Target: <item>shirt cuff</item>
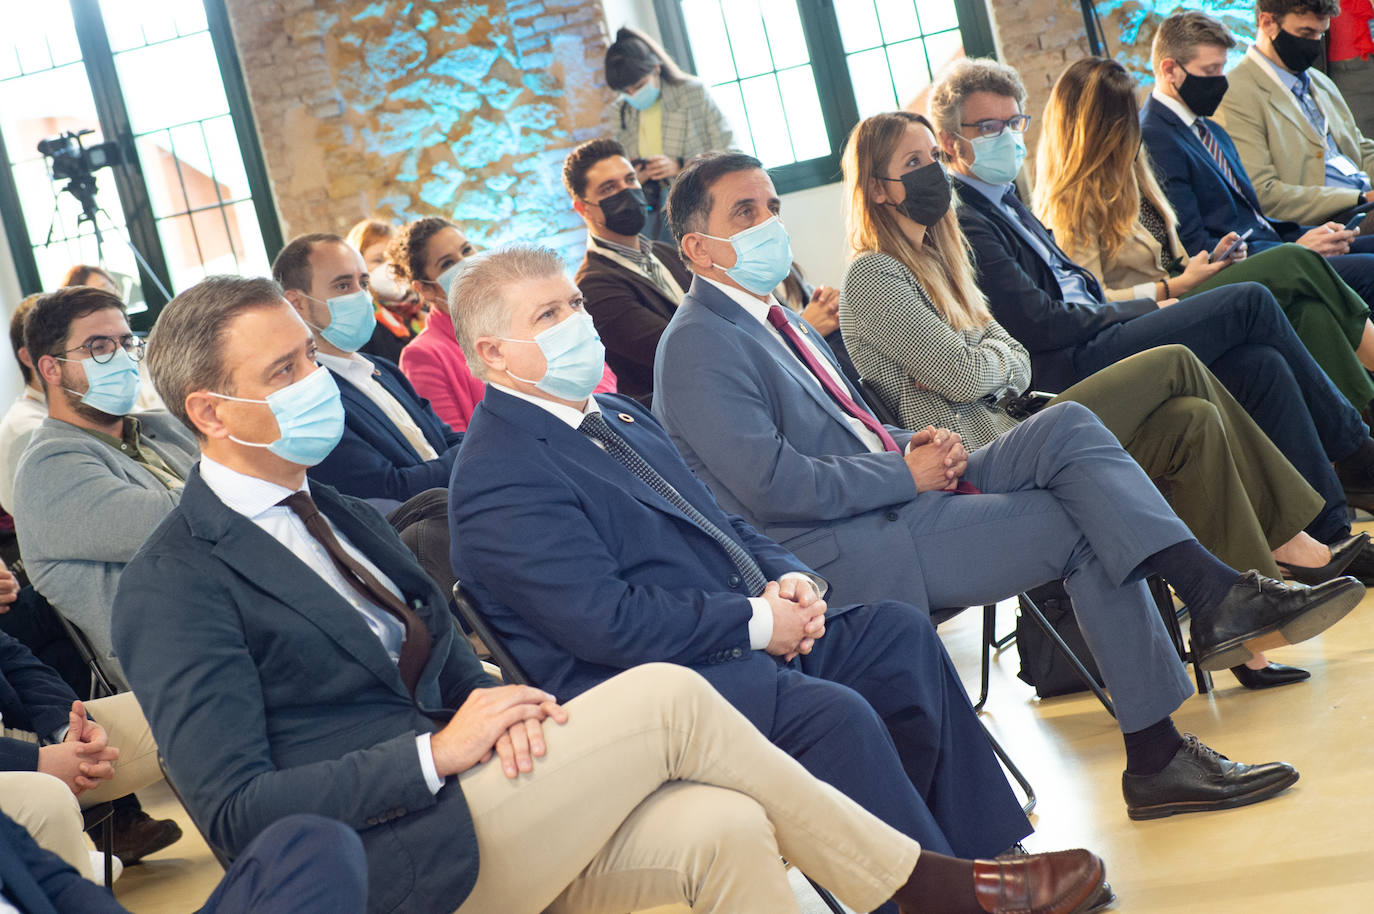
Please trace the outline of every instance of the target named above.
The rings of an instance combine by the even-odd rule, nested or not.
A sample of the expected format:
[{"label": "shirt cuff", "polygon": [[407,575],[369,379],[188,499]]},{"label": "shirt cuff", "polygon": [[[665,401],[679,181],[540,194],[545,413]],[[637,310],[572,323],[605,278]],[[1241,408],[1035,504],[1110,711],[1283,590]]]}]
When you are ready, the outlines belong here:
[{"label": "shirt cuff", "polygon": [[793,571],[784,574],[779,578],[779,582],[784,581],[790,578],[797,578],[805,581],[811,584],[819,597],[824,598],[828,591],[828,582],[814,573]]},{"label": "shirt cuff", "polygon": [[446,782],[438,775],[433,755],[431,740],[432,734],[424,733],[416,736],[416,744],[420,763],[426,784],[432,794],[437,794]]},{"label": "shirt cuff", "polygon": [[766,649],[771,640],[773,629],[773,617],[771,608],[767,601],[761,597],[749,598],[753,613],[748,625],[749,640],[751,650],[762,650]]},{"label": "shirt cuff", "polygon": [[1157,293],[1156,282],[1143,282],[1135,285],[1132,290],[1133,297],[1140,299],[1148,299],[1155,300]]}]

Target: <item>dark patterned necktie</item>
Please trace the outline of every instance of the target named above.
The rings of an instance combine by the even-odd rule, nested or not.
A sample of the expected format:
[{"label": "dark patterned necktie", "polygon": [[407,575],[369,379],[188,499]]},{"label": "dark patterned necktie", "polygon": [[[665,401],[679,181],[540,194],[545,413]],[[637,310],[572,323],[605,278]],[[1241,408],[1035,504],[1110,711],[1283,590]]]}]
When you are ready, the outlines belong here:
[{"label": "dark patterned necktie", "polygon": [[610,426],[599,411],[586,415],[579,426],[581,432],[604,445],[607,453],[623,465],[657,494],[678,510],[722,547],[740,573],[749,596],[757,596],[762,593],[767,583],[766,577],[756,562],[742,546],[704,516],[626,442]]},{"label": "dark patterned necktie", "polygon": [[429,657],[429,632],[422,618],[380,582],[369,570],[346,551],[309,495],[299,490],[277,503],[289,508],[300,517],[310,535],[322,545],[338,571],[360,596],[393,615],[404,625],[405,633],[398,660],[398,669],[405,685],[413,697],[421,673]]}]

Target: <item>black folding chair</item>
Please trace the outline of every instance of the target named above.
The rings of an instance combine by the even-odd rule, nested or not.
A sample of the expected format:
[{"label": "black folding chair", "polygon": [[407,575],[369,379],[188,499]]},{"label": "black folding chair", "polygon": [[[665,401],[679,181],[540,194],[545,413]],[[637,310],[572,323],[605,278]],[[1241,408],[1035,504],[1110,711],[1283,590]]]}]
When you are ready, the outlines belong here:
[{"label": "black folding chair", "polygon": [[115,686],[113,678],[104,670],[99,657],[84,632],[66,617],[60,608],[53,606],[54,612],[65,632],[74,645],[82,661],[90,669],[91,679],[90,695],[92,699],[114,695],[121,690]]},{"label": "black folding chair", "polygon": [[169,773],[164,759],[159,751],[157,758],[158,764],[166,783],[178,801],[186,811],[188,816],[212,854],[223,869],[228,870],[231,860],[227,854],[211,841],[207,833],[200,825],[185,802]]},{"label": "black folding chair", "polygon": [[[532,685],[530,677],[487,623],[476,607],[476,603],[459,581],[454,583],[452,604],[461,618],[490,650],[493,660],[502,671],[504,682],[523,685]],[[830,892],[803,873],[808,882],[826,907],[834,914],[846,914],[845,910]]]}]

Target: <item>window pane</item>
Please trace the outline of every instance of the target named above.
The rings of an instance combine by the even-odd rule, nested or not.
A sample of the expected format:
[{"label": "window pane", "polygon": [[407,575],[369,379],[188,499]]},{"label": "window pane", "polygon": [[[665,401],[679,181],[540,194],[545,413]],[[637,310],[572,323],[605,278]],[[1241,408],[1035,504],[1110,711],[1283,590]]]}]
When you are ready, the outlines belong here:
[{"label": "window pane", "polygon": [[795,0],[759,0],[759,8],[765,22],[774,66],[779,69],[805,64],[810,61],[799,14]]},{"label": "window pane", "polygon": [[823,119],[816,88],[815,78],[811,67],[809,65],[778,72],[778,81],[791,137],[794,157],[798,161],[830,155],[831,147]]},{"label": "window pane", "polygon": [[938,77],[940,73],[952,63],[964,57],[964,53],[961,33],[956,29],[925,38],[927,56],[933,73]]},{"label": "window pane", "polygon": [[682,0],[682,10],[686,23],[698,77],[710,86],[734,80],[737,76],[730,52],[729,43],[721,13],[720,0]]},{"label": "window pane", "polygon": [[875,6],[873,0],[854,0],[842,10],[836,9],[836,17],[839,23],[844,51],[850,53],[878,46],[883,42]]},{"label": "window pane", "polygon": [[919,14],[920,25],[923,32],[927,35],[947,29],[955,29],[959,26],[956,8],[952,0],[915,0],[915,5]]},{"label": "window pane", "polygon": [[228,189],[228,194],[235,199],[248,198],[251,193],[232,118],[227,115],[202,122],[202,126],[214,177]]},{"label": "window pane", "polygon": [[181,211],[187,208],[177,179],[172,151],[172,142],[168,132],[163,130],[137,138],[135,142],[154,213],[168,213]]},{"label": "window pane", "polygon": [[789,137],[787,119],[783,110],[776,77],[772,74],[741,81],[740,86],[748,114],[756,155],[766,167],[790,163],[794,160]]},{"label": "window pane", "polygon": [[757,3],[734,1],[725,4],[725,19],[736,68],[741,78],[770,73],[773,69],[765,32]]},{"label": "window pane", "polygon": [[860,118],[896,109],[897,105],[884,49],[880,47],[848,56],[847,60]]},{"label": "window pane", "polygon": [[227,114],[229,110],[217,61],[209,32],[203,32],[197,35],[115,55],[115,61],[132,127],[136,134],[191,121]]},{"label": "window pane", "polygon": [[757,156],[757,151],[754,146],[745,109],[738,82],[731,82],[711,89],[712,97],[725,115],[732,128],[735,142],[741,150]]},{"label": "window pane", "polygon": [[[896,92],[896,99],[899,106],[906,106],[920,95],[930,84],[930,72],[927,66],[926,55],[921,41],[919,39],[888,46],[887,53]],[[924,113],[924,108],[920,109]]]},{"label": "window pane", "polygon": [[101,0],[101,8],[112,50],[116,52],[144,46],[148,43],[167,40],[207,29],[203,0]]},{"label": "window pane", "polygon": [[913,0],[875,0],[881,25],[883,39],[889,44],[920,36],[920,24],[917,19],[916,10]]}]

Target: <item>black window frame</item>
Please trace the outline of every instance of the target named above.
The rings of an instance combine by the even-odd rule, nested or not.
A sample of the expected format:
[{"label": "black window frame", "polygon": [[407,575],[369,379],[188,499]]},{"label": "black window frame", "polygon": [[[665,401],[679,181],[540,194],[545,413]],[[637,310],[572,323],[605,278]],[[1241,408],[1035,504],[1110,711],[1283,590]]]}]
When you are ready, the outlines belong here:
[{"label": "black window frame", "polygon": [[[769,172],[779,193],[790,193],[838,182],[841,178],[840,156],[848,134],[859,120],[857,103],[849,73],[834,0],[796,0],[813,72],[825,129],[831,150],[829,155],[770,168]],[[953,0],[966,56],[996,58],[995,43],[986,7],[981,0]],[[664,48],[685,70],[696,71],[681,0],[654,0],[654,7]]]}]

